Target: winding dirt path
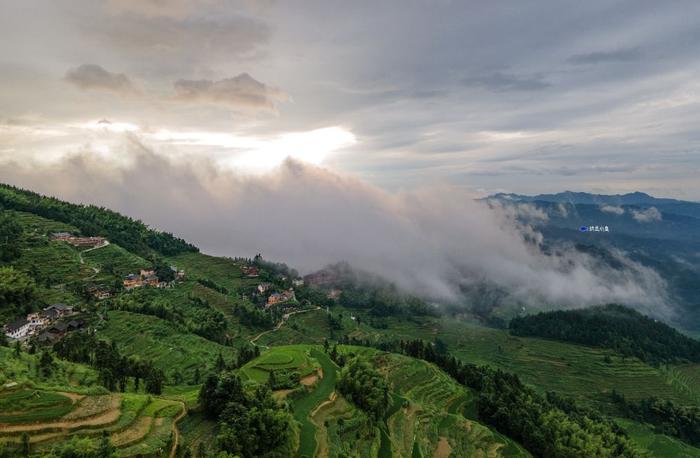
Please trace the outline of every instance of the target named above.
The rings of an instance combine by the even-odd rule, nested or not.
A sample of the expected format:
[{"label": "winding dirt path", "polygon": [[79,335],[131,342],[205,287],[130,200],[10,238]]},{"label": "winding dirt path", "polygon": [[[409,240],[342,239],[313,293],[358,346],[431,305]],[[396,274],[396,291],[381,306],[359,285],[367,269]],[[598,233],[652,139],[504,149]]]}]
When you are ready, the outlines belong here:
[{"label": "winding dirt path", "polygon": [[[282,320],[280,320],[274,328],[263,332],[257,335],[249,341],[252,343],[250,344],[257,345],[255,342],[261,337],[269,333],[274,332],[278,330],[286,323],[290,316],[302,313],[304,313],[316,310],[320,310],[322,309],[318,306],[315,308],[295,311],[282,316]],[[260,345],[266,347],[268,346],[262,345]]]},{"label": "winding dirt path", "polygon": [[[85,264],[85,261],[83,257],[83,254],[88,252],[91,251],[110,245],[109,241],[105,240],[103,244],[78,252],[78,255],[81,266]],[[95,267],[89,267],[93,270],[94,274],[89,278],[92,278],[100,272],[100,269]]]},{"label": "winding dirt path", "polygon": [[181,401],[177,401],[181,404],[182,409],[178,416],[174,418],[173,423],[173,442],[171,450],[168,458],[175,458],[179,441],[180,435],[179,430],[177,427],[177,422],[183,418],[186,415],[187,411],[185,404]]}]

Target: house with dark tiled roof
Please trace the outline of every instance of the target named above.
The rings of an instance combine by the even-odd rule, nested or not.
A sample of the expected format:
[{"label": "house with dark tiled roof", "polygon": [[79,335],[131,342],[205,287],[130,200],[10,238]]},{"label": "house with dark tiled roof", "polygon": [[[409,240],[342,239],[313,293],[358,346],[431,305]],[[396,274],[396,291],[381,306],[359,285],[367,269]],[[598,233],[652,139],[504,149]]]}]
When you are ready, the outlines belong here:
[{"label": "house with dark tiled roof", "polygon": [[32,329],[31,323],[24,318],[19,318],[5,326],[5,334],[9,337],[15,339],[23,339],[28,336]]},{"label": "house with dark tiled roof", "polygon": [[44,308],[44,311],[55,311],[58,313],[58,317],[60,317],[73,313],[74,307],[61,303],[56,303]]}]

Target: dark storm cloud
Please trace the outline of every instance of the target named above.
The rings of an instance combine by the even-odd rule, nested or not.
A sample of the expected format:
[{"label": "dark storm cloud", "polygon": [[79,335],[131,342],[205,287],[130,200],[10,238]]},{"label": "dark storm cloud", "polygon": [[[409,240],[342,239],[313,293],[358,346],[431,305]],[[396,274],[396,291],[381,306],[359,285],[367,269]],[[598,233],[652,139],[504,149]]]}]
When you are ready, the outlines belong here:
[{"label": "dark storm cloud", "polygon": [[79,88],[85,90],[94,90],[109,91],[119,93],[135,93],[137,91],[131,81],[125,74],[109,72],[100,66],[95,64],[85,64],[78,67],[68,70],[65,76],[65,80]]}]

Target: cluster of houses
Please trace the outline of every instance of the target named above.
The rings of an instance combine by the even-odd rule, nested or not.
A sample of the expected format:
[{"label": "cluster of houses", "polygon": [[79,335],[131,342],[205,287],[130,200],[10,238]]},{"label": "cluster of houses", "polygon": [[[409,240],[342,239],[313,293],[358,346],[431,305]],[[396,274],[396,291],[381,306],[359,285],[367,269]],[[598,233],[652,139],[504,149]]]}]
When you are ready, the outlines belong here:
[{"label": "cluster of houses", "polygon": [[37,336],[38,341],[44,343],[50,343],[61,338],[66,333],[70,331],[82,328],[84,323],[80,320],[72,320],[65,322],[64,318],[74,314],[74,307],[58,303],[49,306],[38,312],[30,313],[24,318],[18,319],[6,325],[4,330],[6,336],[13,339],[22,341],[33,336]]},{"label": "cluster of houses", "polygon": [[[268,307],[272,305],[283,303],[296,299],[294,289],[290,287],[290,289],[279,292],[276,291],[271,293],[268,297],[266,302],[265,307]],[[273,285],[270,283],[264,282],[266,283],[261,283],[257,286],[257,290],[259,294],[263,295],[272,289]]]},{"label": "cluster of houses", "polygon": [[[123,280],[123,285],[126,290],[130,290],[141,287],[147,286],[159,288],[166,288],[172,286],[172,282],[166,282],[160,281],[154,269],[141,269],[139,274],[128,274]],[[184,270],[178,270],[175,266],[170,266],[170,269],[175,273],[175,281],[179,281],[184,280],[185,274]]]},{"label": "cluster of houses", "polygon": [[55,232],[50,234],[51,240],[64,241],[76,247],[83,248],[92,248],[104,245],[108,242],[104,237],[79,237],[67,232]]}]

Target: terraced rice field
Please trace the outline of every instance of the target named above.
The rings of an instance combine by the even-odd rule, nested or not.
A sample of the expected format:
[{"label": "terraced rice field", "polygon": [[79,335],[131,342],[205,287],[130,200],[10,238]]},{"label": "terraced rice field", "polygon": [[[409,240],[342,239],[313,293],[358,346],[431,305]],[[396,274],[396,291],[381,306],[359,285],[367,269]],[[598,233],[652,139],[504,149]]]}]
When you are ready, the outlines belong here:
[{"label": "terraced rice field", "polygon": [[650,427],[627,419],[616,419],[617,423],[621,425],[630,436],[632,440],[650,452],[651,456],[662,457],[687,458],[695,458],[700,457],[700,449],[689,445],[675,438],[664,435],[654,433]]},{"label": "terraced rice field", "polygon": [[300,447],[298,451],[298,456],[314,457],[316,453],[317,445],[316,435],[317,429],[310,417],[314,409],[322,403],[330,398],[331,394],[335,388],[337,373],[337,367],[326,354],[316,349],[311,349],[311,355],[319,362],[324,375],[313,390],[308,394],[293,401],[292,406],[294,418],[301,423],[300,438]]},{"label": "terraced rice field", "polygon": [[113,272],[118,275],[124,275],[131,273],[138,272],[139,269],[148,267],[151,263],[138,256],[133,254],[119,246],[114,244],[111,244],[97,249],[84,252],[82,256],[85,262],[91,266],[103,270],[109,266]]},{"label": "terraced rice field", "polygon": [[400,355],[377,353],[374,358],[376,366],[386,375],[394,396],[386,417],[387,437],[390,441],[391,453],[403,456],[448,456],[450,450],[457,450],[465,456],[498,456],[504,451],[508,451],[508,456],[529,456],[519,445],[471,419],[464,418],[463,412],[473,411],[472,405],[474,400],[473,394],[434,365]]},{"label": "terraced rice field", "polygon": [[5,412],[0,423],[0,443],[19,443],[23,433],[28,433],[32,450],[37,452],[48,449],[72,436],[99,437],[103,430],[109,432],[111,441],[117,448],[119,456],[148,456],[169,452],[174,419],[182,412],[183,406],[180,402],[153,398],[144,395],[126,394],[88,395],[69,392],[56,392],[27,388],[0,392],[0,405],[15,404],[16,411]]},{"label": "terraced rice field", "polygon": [[300,377],[304,377],[315,372],[319,366],[319,362],[310,355],[310,346],[285,346],[283,347],[273,347],[265,352],[259,357],[243,366],[240,371],[241,377],[245,380],[252,380],[259,383],[267,383],[269,377],[269,373],[274,370],[293,370],[299,372]]},{"label": "terraced rice field", "polygon": [[685,405],[696,403],[700,392],[700,365],[676,366],[675,378],[663,370],[644,363],[635,358],[624,358],[607,350],[541,339],[514,337],[506,331],[450,320],[425,317],[418,323],[410,320],[393,318],[388,321],[389,330],[378,330],[364,325],[352,328],[349,334],[368,339],[418,339],[433,340],[438,336],[448,344],[450,352],[462,361],[493,366],[518,374],[523,380],[541,392],[554,391],[564,393],[592,406],[608,411],[613,409],[608,398],[613,388],[630,399],[639,399],[651,396],[663,397]]},{"label": "terraced rice field", "polygon": [[24,227],[25,231],[35,235],[45,235],[54,232],[67,232],[78,233],[79,231],[76,227],[60,222],[44,218],[35,214],[18,211],[13,211],[16,220]]},{"label": "terraced rice field", "polygon": [[250,286],[257,285],[258,279],[252,279],[242,278],[242,273],[239,264],[228,258],[210,256],[200,253],[186,253],[180,255],[168,258],[169,262],[181,269],[185,269],[187,277],[191,279],[201,278],[210,280],[228,289],[230,293],[234,293],[242,286]]},{"label": "terraced rice field", "polygon": [[178,329],[174,324],[156,317],[121,311],[110,311],[108,320],[105,327],[98,332],[101,337],[119,342],[119,349],[127,355],[137,355],[141,358],[153,361],[156,366],[166,371],[166,375],[171,376],[171,368],[177,368],[187,382],[192,380],[195,368],[199,367],[202,373],[213,366],[220,351],[226,361],[231,361],[236,355],[236,351],[233,347],[224,346],[201,337]]}]

